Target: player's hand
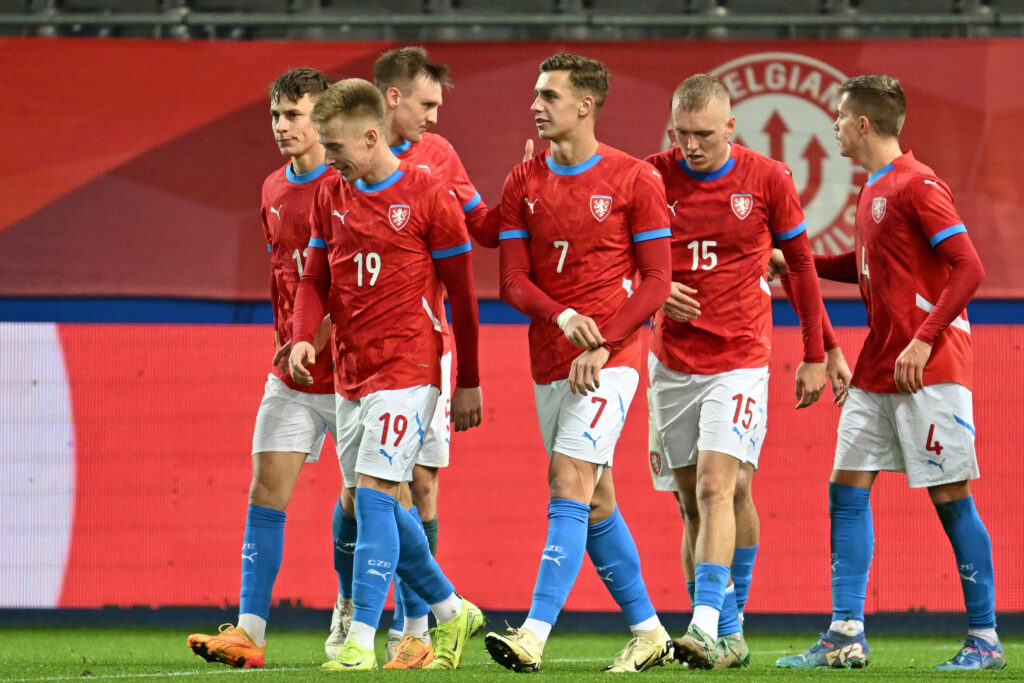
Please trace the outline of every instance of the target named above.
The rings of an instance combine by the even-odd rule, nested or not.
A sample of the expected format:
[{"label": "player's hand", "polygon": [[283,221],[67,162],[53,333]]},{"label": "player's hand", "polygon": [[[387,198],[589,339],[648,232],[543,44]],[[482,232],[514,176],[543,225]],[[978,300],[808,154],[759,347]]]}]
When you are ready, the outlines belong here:
[{"label": "player's hand", "polygon": [[675,321],[683,323],[696,319],[700,314],[700,303],[690,296],[697,294],[696,290],[678,282],[672,282],[669,297],[661,307],[666,316]]},{"label": "player's hand", "polygon": [[563,329],[565,336],[577,347],[588,349],[595,349],[601,347],[605,340],[601,335],[595,322],[590,317],[577,313],[570,318]]},{"label": "player's hand", "polygon": [[523,162],[526,162],[530,160],[534,154],[534,143],[532,139],[527,139],[524,153]]},{"label": "player's hand", "polygon": [[452,393],[451,404],[451,417],[456,432],[463,431],[479,426],[482,421],[482,391],[480,387],[456,387]]},{"label": "player's hand", "polygon": [[835,347],[827,352],[826,367],[826,373],[832,388],[834,399],[834,403],[838,406],[842,406],[847,398],[852,374],[840,347]]},{"label": "player's hand", "polygon": [[798,402],[795,407],[799,409],[807,407],[816,402],[824,389],[827,380],[825,363],[813,363],[801,362],[796,371],[795,386]]},{"label": "player's hand", "polygon": [[282,373],[287,374],[289,371],[288,363],[290,358],[291,344],[290,339],[278,348],[273,358],[272,365],[279,368]]},{"label": "player's hand", "polygon": [[915,338],[907,346],[896,359],[894,377],[898,389],[904,393],[915,393],[923,387],[923,372],[932,350],[932,346],[920,340]]},{"label": "player's hand", "polygon": [[290,372],[292,378],[298,385],[308,386],[313,384],[313,379],[311,374],[307,368],[311,365],[315,363],[315,351],[313,345],[307,342],[299,342],[292,346],[289,362]]},{"label": "player's hand", "polygon": [[773,248],[766,271],[765,277],[768,282],[772,282],[776,277],[783,276],[788,274],[788,267],[783,256],[783,252],[779,249]]},{"label": "player's hand", "polygon": [[575,394],[587,395],[589,391],[594,391],[600,386],[599,377],[599,372],[608,360],[610,353],[605,347],[601,346],[595,349],[589,350],[581,354],[573,361],[568,379],[571,392]]}]

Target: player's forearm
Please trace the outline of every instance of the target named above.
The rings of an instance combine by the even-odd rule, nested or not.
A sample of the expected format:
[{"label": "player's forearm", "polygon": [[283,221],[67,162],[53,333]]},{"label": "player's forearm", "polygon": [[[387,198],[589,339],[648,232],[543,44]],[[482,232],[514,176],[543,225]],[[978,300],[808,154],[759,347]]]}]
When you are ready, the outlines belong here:
[{"label": "player's forearm", "polygon": [[451,308],[452,327],[457,353],[457,369],[456,386],[470,388],[480,386],[478,354],[479,327],[477,301],[474,290],[472,265],[469,252],[435,261],[435,266],[447,292]]},{"label": "player's forearm", "polygon": [[528,242],[523,239],[507,239],[500,242],[500,270],[501,274],[500,295],[502,299],[532,319],[555,324],[559,315],[568,307],[553,300],[530,279],[530,258]]},{"label": "player's forearm", "polygon": [[823,307],[814,258],[805,232],[793,238],[781,241],[779,246],[783,252],[788,268],[788,277],[791,290],[790,297],[791,303],[800,320],[803,340],[804,362],[815,363],[824,362],[826,357],[822,331],[822,315]]},{"label": "player's forearm", "polygon": [[952,272],[935,306],[915,333],[915,338],[933,345],[944,329],[964,310],[985,277],[985,273],[979,257],[972,243],[965,232],[942,241],[936,246],[936,250],[952,267]]},{"label": "player's forearm", "polygon": [[858,275],[855,252],[851,251],[840,255],[814,255],[814,264],[818,277],[834,281],[854,284],[858,284]]},{"label": "player's forearm", "polygon": [[501,214],[500,207],[494,207],[488,208],[482,201],[465,215],[468,232],[478,244],[487,248],[497,248],[499,244],[498,237],[500,226]]},{"label": "player's forearm", "polygon": [[305,341],[312,344],[326,312],[330,279],[326,248],[310,247],[303,275],[297,288],[292,323],[292,344]]},{"label": "player's forearm", "polygon": [[[830,351],[840,346],[838,338],[832,325],[823,301],[822,300],[821,312],[822,330],[822,334],[824,345],[826,352]],[[787,275],[779,277],[783,288],[791,304],[793,300],[792,286]]]},{"label": "player's forearm", "polygon": [[640,327],[667,299],[671,290],[671,257],[670,238],[659,238],[636,243],[635,250],[641,280],[639,285],[620,310],[602,329],[602,333],[608,346],[614,349]]}]

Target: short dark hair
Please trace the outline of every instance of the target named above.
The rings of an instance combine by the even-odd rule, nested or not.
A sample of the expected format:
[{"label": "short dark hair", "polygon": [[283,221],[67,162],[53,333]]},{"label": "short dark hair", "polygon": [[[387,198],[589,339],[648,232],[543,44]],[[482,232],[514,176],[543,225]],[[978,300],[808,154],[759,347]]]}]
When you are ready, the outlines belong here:
[{"label": "short dark hair", "polygon": [[424,77],[450,89],[453,85],[447,65],[431,61],[425,49],[418,46],[408,46],[387,51],[376,60],[373,71],[374,84],[381,92],[385,92],[391,87],[396,87],[406,93],[410,84],[418,78]]},{"label": "short dark hair", "polygon": [[887,75],[860,75],[847,80],[839,87],[840,94],[846,94],[852,110],[857,115],[866,116],[878,133],[884,136],[898,137],[905,119],[906,107],[906,100],[904,91],[899,80]]},{"label": "short dark hair", "polygon": [[309,94],[312,99],[317,99],[332,84],[324,72],[311,68],[293,68],[281,75],[270,84],[268,92],[271,101],[279,101],[282,96],[296,102],[301,99],[303,95]]},{"label": "short dark hair", "polygon": [[595,104],[598,109],[603,105],[607,97],[610,73],[607,67],[600,61],[574,54],[562,52],[554,55],[543,61],[540,66],[540,72],[561,71],[569,71],[569,82],[578,92],[593,95]]}]

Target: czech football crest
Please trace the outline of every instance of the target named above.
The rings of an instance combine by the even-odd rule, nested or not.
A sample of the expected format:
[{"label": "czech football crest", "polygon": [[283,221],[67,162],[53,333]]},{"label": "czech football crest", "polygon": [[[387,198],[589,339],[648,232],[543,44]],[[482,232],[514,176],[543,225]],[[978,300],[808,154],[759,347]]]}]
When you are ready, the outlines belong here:
[{"label": "czech football crest", "polygon": [[388,214],[389,222],[396,231],[403,229],[408,222],[411,214],[409,205],[391,205]]},{"label": "czech football crest", "polygon": [[753,205],[752,196],[749,194],[732,194],[730,202],[733,213],[741,220],[746,219],[751,213]]},{"label": "czech football crest", "polygon": [[592,214],[599,222],[604,220],[610,213],[612,202],[612,197],[604,195],[595,195],[590,198],[590,209]]},{"label": "czech football crest", "polygon": [[877,197],[873,199],[871,207],[871,213],[872,217],[876,223],[880,223],[886,211],[887,199],[884,197]]},{"label": "czech football crest", "polygon": [[649,453],[650,461],[650,465],[652,472],[656,475],[660,475],[662,470],[662,459],[660,454],[656,452],[652,451]]}]

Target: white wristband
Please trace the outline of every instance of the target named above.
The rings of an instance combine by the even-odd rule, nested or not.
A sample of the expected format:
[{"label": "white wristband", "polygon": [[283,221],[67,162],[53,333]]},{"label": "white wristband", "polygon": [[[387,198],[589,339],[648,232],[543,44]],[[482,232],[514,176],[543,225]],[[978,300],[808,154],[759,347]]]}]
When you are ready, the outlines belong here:
[{"label": "white wristband", "polygon": [[568,308],[560,314],[557,319],[556,322],[560,329],[564,330],[566,325],[571,318],[578,314],[573,308]]}]

